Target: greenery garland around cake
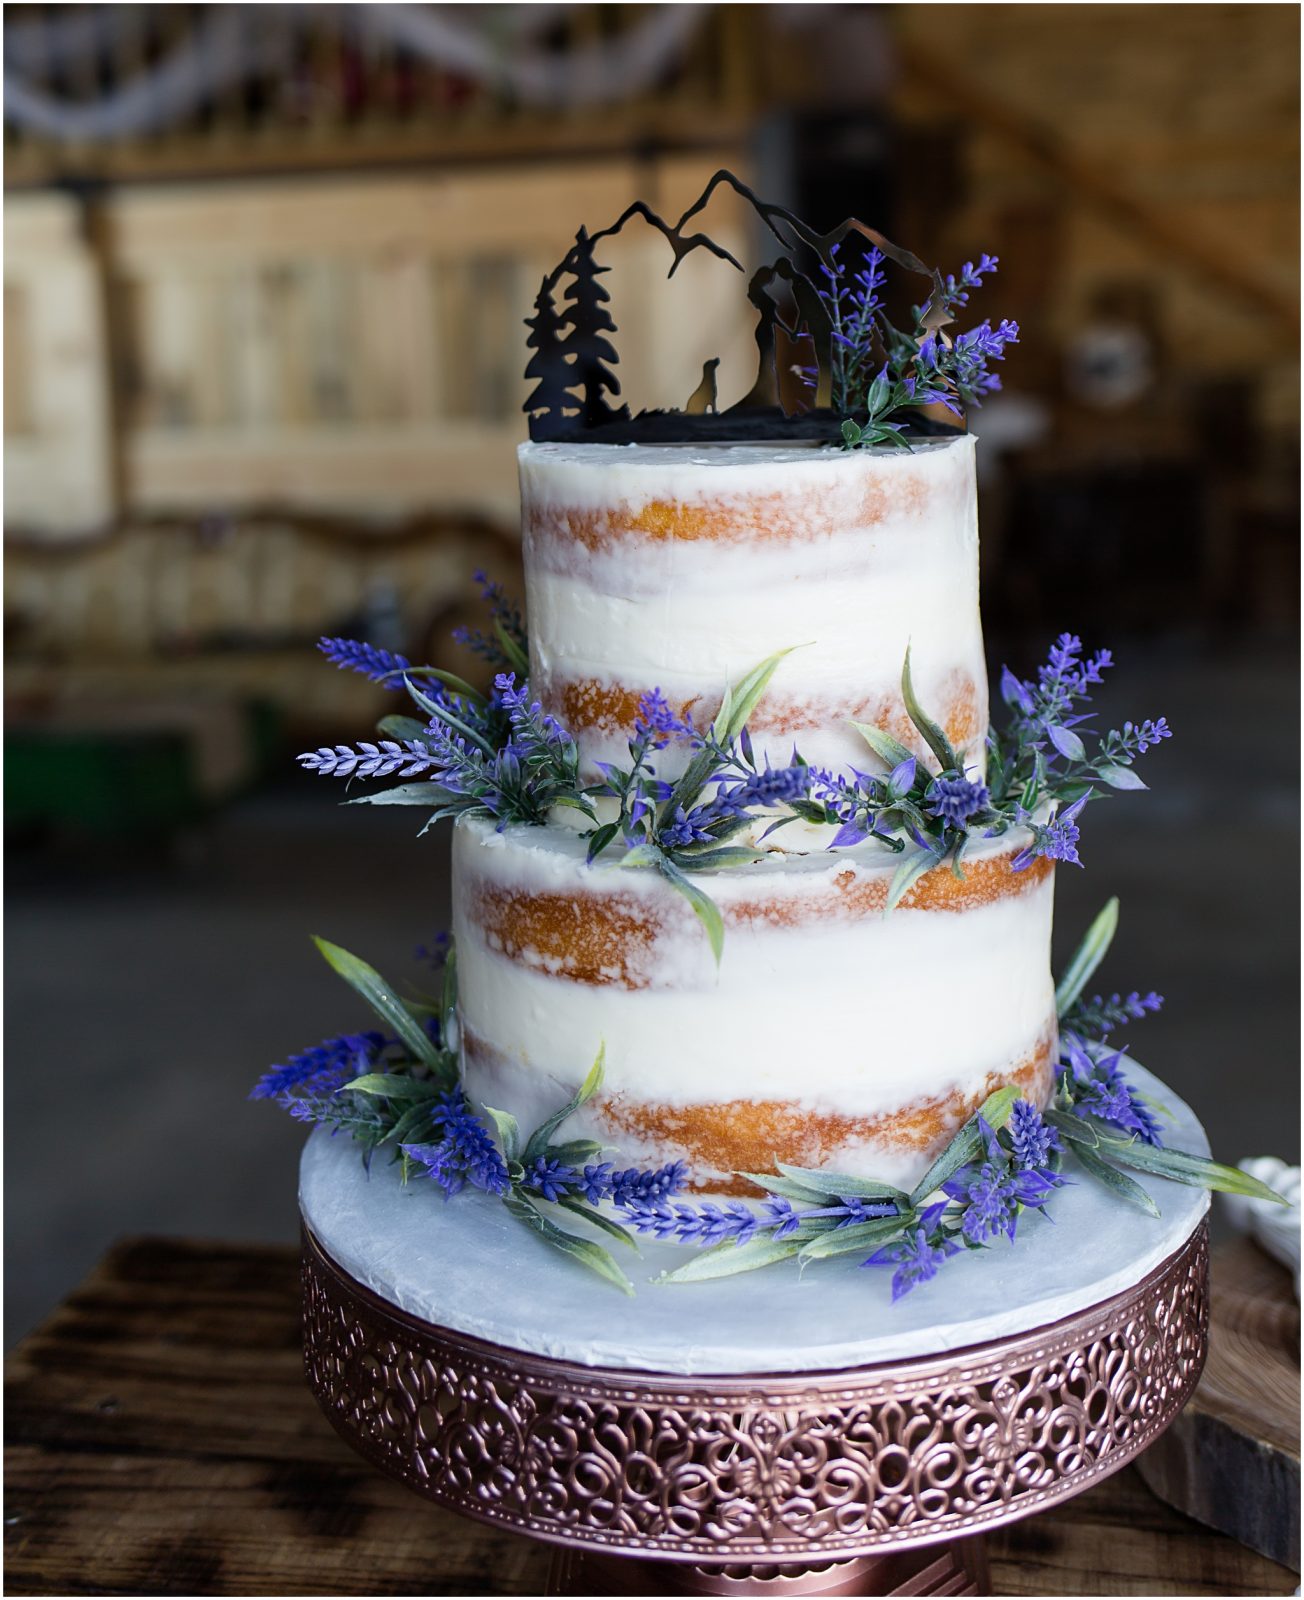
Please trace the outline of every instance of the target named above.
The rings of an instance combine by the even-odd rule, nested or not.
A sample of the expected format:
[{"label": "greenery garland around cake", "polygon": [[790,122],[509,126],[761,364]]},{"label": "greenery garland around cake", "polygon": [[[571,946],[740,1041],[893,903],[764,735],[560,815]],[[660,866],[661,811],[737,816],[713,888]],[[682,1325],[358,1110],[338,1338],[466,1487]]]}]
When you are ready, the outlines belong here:
[{"label": "greenery garland around cake", "polygon": [[[577,742],[528,692],[528,642],[518,608],[479,574],[490,611],[490,631],[458,634],[497,671],[487,695],[457,676],[358,641],[324,638],[319,646],[330,661],[388,687],[404,687],[422,717],[389,714],[380,721],[377,740],[320,747],[297,758],[308,772],[350,780],[403,779],[351,803],[424,806],[430,814],[422,833],[438,820],[469,814],[508,824],[544,825],[564,809],[578,815],[590,861],[610,857],[623,867],[655,870],[689,901],[705,928],[717,961],[723,947],[723,920],[697,875],[757,863],[766,851],[738,837],[761,829],[761,839],[798,820],[834,829],[828,848],[843,849],[870,841],[899,858],[886,901],[890,911],[922,875],[945,863],[961,879],[972,842],[1023,829],[1030,840],[1010,864],[1021,871],[1039,857],[1079,865],[1080,813],[1092,797],[1147,787],[1133,768],[1137,759],[1172,733],[1162,716],[1093,734],[1090,696],[1114,662],[1107,648],[1088,655],[1075,635],[1061,635],[1031,680],[1002,671],[1005,725],[987,732],[985,779],[975,776],[915,695],[908,649],[901,684],[904,705],[932,760],[919,759],[888,731],[859,722],[853,725],[887,773],[812,766],[796,749],[785,766],[758,765],[746,723],[788,651],[776,652],[727,689],[713,719],[703,726],[671,708],[658,688],[642,696],[626,765],[600,763],[597,781],[582,780]],[[684,769],[674,781],[657,775],[653,758],[672,744],[683,747]]]},{"label": "greenery garland around cake", "polygon": [[[298,1120],[352,1136],[369,1166],[378,1153],[399,1164],[402,1181],[427,1178],[446,1199],[468,1187],[496,1197],[513,1217],[548,1243],[630,1294],[634,1286],[603,1238],[638,1256],[638,1234],[698,1247],[700,1252],[654,1281],[673,1285],[726,1277],[795,1258],[801,1267],[828,1257],[861,1254],[863,1266],[891,1266],[893,1300],[929,1278],[953,1255],[1015,1241],[1020,1217],[1028,1208],[1042,1212],[1064,1182],[1066,1161],[1125,1201],[1157,1217],[1155,1202],[1130,1172],[1261,1199],[1282,1199],[1248,1173],[1164,1145],[1161,1108],[1128,1083],[1129,1056],[1110,1036],[1161,1007],[1154,992],[1086,996],[1086,988],[1108,948],[1118,922],[1118,901],[1111,900],[1093,924],[1056,988],[1059,1040],[1055,1093],[1044,1112],[1011,1087],[999,1090],[966,1122],[911,1192],[862,1178],[780,1164],[774,1173],[742,1175],[759,1190],[755,1203],[677,1200],[690,1178],[683,1161],[652,1169],[617,1169],[595,1140],[564,1137],[566,1120],[602,1088],[602,1050],[576,1095],[525,1137],[511,1114],[488,1108],[479,1116],[459,1081],[455,950],[445,936],[426,952],[442,975],[438,993],[401,998],[373,967],[322,939],[315,941],[328,962],[371,1006],[384,1030],[338,1036],[273,1067],[255,1086],[251,1098],[274,1100]],[[572,1231],[576,1219],[590,1227],[588,1235]]]},{"label": "greenery garland around cake", "polygon": [[[911,1192],[860,1178],[780,1164],[773,1174],[741,1174],[759,1190],[756,1203],[676,1200],[690,1181],[686,1163],[618,1170],[595,1140],[564,1138],[564,1123],[602,1087],[602,1050],[577,1094],[527,1136],[508,1112],[472,1107],[459,1078],[455,954],[446,936],[433,949],[441,992],[403,998],[368,964],[320,938],[320,952],[374,1009],[383,1030],[334,1037],[266,1073],[252,1097],[274,1099],[299,1120],[351,1135],[368,1165],[379,1152],[398,1162],[404,1183],[424,1174],[446,1197],[468,1187],[494,1195],[523,1226],[627,1292],[634,1286],[602,1238],[637,1254],[639,1234],[700,1248],[660,1283],[703,1282],[795,1258],[801,1264],[862,1252],[865,1265],[891,1265],[894,1299],[933,1276],[950,1256],[1014,1238],[1024,1210],[1046,1211],[1069,1161],[1124,1201],[1158,1214],[1131,1171],[1263,1199],[1281,1198],[1246,1173],[1163,1145],[1160,1109],[1130,1085],[1114,1032],[1159,1007],[1157,994],[1083,998],[1117,926],[1117,900],[1099,915],[1058,986],[1059,1046],[1054,1097],[1044,1111],[1009,1087],[995,1092],[965,1124]],[[1005,727],[988,731],[986,779],[974,777],[915,694],[908,650],[902,674],[902,700],[933,761],[921,760],[883,728],[854,725],[887,773],[818,769],[795,752],[784,767],[758,766],[746,724],[788,650],[776,653],[729,688],[709,725],[674,711],[657,689],[642,697],[627,765],[601,764],[597,781],[582,780],[577,741],[530,696],[524,621],[499,587],[480,578],[490,610],[490,630],[459,636],[496,670],[487,695],[460,677],[355,640],[322,639],[320,649],[335,664],[407,693],[421,716],[386,715],[374,741],[323,747],[298,758],[305,770],[344,779],[401,779],[360,802],[427,807],[427,824],[466,814],[508,824],[547,825],[561,808],[578,814],[590,864],[609,854],[622,867],[656,871],[690,901],[720,959],[723,920],[696,875],[757,863],[766,852],[737,838],[761,825],[761,839],[796,820],[832,827],[832,850],[873,843],[899,858],[887,898],[889,912],[924,873],[945,864],[960,878],[971,842],[1022,830],[1027,841],[1009,863],[1018,872],[1040,857],[1080,866],[1078,817],[1092,796],[1145,788],[1133,763],[1171,733],[1163,717],[1094,735],[1089,700],[1113,658],[1063,634],[1030,680],[1002,672]],[[658,777],[652,757],[676,743],[687,758],[677,779]]]}]

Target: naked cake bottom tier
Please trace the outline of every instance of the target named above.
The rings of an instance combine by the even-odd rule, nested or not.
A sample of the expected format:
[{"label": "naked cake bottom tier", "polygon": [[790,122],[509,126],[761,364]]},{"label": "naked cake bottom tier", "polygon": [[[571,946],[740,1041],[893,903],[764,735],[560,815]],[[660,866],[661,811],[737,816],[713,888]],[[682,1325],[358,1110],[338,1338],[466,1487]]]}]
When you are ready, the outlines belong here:
[{"label": "naked cake bottom tier", "polygon": [[723,957],[717,967],[703,928],[682,896],[653,871],[585,861],[584,842],[563,829],[510,827],[462,819],[454,835],[454,905],[463,1068],[471,1099],[512,1113],[527,1133],[578,1089],[601,1046],[606,1051],[603,1090],[567,1124],[563,1136],[597,1138],[620,1165],[687,1161],[694,1189],[723,1194],[755,1193],[736,1174],[772,1170],[777,1162],[833,1169],[909,1187],[988,1093],[1012,1082],[1039,1103],[1051,1092],[1056,1040],[1050,957],[1054,873],[1046,860],[1017,873],[1010,865],[1027,836],[985,841],[966,858],[961,879],[947,865],[922,876],[892,913],[884,912],[896,860],[875,847],[768,857],[754,866],[699,876],[696,881],[720,906],[726,932]]}]

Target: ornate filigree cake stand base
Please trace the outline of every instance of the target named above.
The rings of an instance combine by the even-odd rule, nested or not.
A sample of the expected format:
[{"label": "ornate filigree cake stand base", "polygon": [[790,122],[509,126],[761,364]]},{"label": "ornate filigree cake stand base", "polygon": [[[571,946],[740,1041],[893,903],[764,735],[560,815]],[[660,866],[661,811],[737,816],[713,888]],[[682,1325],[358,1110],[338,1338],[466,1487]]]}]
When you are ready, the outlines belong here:
[{"label": "ornate filigree cake stand base", "polygon": [[1207,1328],[1207,1225],[1201,1218],[1173,1252],[1122,1290],[1057,1322],[963,1348],[839,1370],[758,1375],[685,1375],[580,1364],[491,1343],[421,1319],[372,1292],[331,1258],[308,1225],[304,1230],[305,1354],[309,1381],[333,1426],[367,1459],[441,1506],[555,1544],[552,1593],[802,1595],[981,1594],[988,1589],[981,1531],[1051,1507],[1125,1465],[1169,1424],[1193,1391],[1203,1363]]}]

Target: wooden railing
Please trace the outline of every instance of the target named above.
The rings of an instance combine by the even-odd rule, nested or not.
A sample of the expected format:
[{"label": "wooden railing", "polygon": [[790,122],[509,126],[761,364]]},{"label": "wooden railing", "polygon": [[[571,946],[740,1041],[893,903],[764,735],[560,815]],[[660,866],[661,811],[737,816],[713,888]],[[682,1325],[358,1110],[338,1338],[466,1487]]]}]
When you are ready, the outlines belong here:
[{"label": "wooden railing", "polygon": [[[43,6],[19,4],[6,8],[7,52],[27,86],[52,104],[74,108],[106,102],[126,86],[140,84],[132,127],[112,136],[64,136],[11,119],[5,131],[5,185],[40,184],[71,175],[109,180],[272,170],[341,168],[419,161],[621,150],[643,143],[683,150],[737,137],[761,101],[762,55],[754,6],[702,6],[683,26],[683,38],[654,76],[624,95],[590,99],[573,109],[533,102],[489,69],[480,73],[443,65],[365,15],[371,8],[157,4]],[[474,6],[441,8],[450,24],[483,38],[489,58],[524,50],[553,64],[629,49],[663,9],[653,5],[579,4],[515,8],[519,38],[498,34]],[[197,81],[215,58],[224,63],[220,78],[183,116],[168,112],[160,72],[171,63],[190,61]],[[424,6],[394,8],[420,15]]]}]

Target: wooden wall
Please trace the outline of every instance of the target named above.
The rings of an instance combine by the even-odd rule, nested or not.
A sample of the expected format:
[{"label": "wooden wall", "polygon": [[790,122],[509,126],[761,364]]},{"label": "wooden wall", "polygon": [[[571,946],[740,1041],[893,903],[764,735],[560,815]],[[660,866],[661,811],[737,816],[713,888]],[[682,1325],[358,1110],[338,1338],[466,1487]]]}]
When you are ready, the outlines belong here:
[{"label": "wooden wall", "polygon": [[[48,193],[10,195],[6,213],[7,429],[6,526],[80,533],[119,516],[291,507],[382,521],[424,510],[470,512],[511,526],[516,515],[515,445],[525,434],[525,319],[542,274],[566,252],[579,218],[603,224],[639,194],[672,215],[685,208],[717,165],[738,161],[733,151],[639,163],[627,158],[567,166],[473,169],[422,177],[285,178],[117,189],[86,211],[73,199]],[[749,307],[732,268],[691,260],[667,287],[668,250],[660,236],[640,227],[610,243],[624,369],[642,380],[633,404],[683,403],[709,355],[724,356],[723,373],[742,373],[754,357]],[[721,193],[706,222],[722,243],[745,255],[744,221],[735,195]]]},{"label": "wooden wall", "polygon": [[1104,286],[1124,280],[1152,289],[1170,358],[1178,370],[1201,378],[1253,374],[1261,422],[1290,433],[1298,423],[1299,133],[1300,16],[1296,6],[1271,4],[993,5],[892,6],[887,12],[901,60],[895,111],[907,128],[952,130],[961,165],[962,204],[946,217],[942,246],[949,260],[1000,247],[1006,258],[1002,279],[1028,304],[1018,307],[1043,341],[1065,340]]}]

